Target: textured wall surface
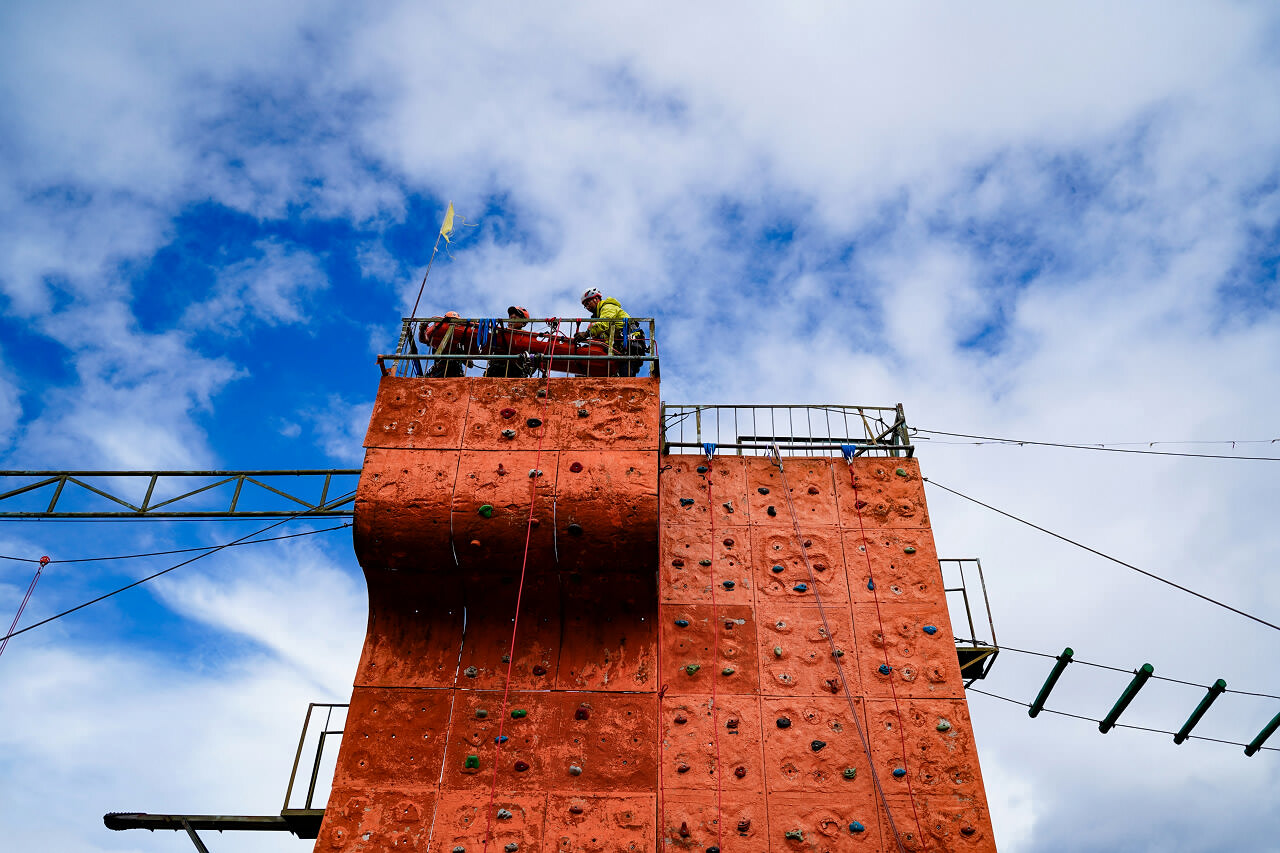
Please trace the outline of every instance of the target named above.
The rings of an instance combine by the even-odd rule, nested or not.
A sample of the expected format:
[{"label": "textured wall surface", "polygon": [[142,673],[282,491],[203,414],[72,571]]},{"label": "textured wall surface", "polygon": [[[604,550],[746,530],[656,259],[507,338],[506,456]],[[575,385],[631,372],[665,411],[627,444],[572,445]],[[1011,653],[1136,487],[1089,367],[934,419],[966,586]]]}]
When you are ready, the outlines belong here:
[{"label": "textured wall surface", "polygon": [[[653,379],[386,379],[378,392],[356,506],[356,546],[371,594],[369,625],[318,850],[559,851],[788,851],[897,850],[891,820],[905,849],[993,851],[990,825],[918,469],[907,459],[828,460],[787,459],[784,470],[763,458],[659,456],[659,388]],[[515,655],[507,660],[519,595]]]}]

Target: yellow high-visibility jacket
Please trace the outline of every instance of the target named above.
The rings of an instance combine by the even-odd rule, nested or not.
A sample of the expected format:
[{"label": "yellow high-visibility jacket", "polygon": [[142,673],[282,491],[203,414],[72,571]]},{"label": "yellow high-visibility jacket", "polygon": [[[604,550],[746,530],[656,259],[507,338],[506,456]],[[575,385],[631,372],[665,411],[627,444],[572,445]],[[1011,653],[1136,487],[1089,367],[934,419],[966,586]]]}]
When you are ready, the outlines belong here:
[{"label": "yellow high-visibility jacket", "polygon": [[[601,300],[592,316],[602,321],[591,324],[588,328],[588,333],[590,337],[607,342],[612,350],[616,334],[621,334],[623,322],[631,317],[621,306],[617,299],[610,297]],[[636,332],[633,336],[640,333]]]}]

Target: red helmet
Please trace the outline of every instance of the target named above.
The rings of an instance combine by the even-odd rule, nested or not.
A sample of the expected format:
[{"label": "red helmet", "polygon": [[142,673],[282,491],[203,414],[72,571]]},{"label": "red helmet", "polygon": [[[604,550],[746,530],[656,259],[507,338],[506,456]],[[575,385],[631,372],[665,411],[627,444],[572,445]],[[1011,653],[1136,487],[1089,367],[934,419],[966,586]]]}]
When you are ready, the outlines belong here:
[{"label": "red helmet", "polygon": [[455,311],[449,311],[444,314],[444,317],[447,318],[461,319],[459,313]]},{"label": "red helmet", "polygon": [[596,288],[590,288],[584,292],[581,298],[581,302],[585,307],[588,302],[593,299],[598,299],[602,298],[602,294],[600,290]]}]

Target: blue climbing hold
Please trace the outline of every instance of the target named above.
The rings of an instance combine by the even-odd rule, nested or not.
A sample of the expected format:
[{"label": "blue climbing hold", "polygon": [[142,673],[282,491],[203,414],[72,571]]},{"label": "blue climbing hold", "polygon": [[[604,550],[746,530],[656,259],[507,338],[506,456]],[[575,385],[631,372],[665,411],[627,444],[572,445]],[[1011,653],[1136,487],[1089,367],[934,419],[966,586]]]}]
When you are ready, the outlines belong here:
[{"label": "blue climbing hold", "polygon": [[898,778],[904,777],[906,774],[906,769],[898,767],[893,770],[893,775]]},{"label": "blue climbing hold", "polygon": [[936,634],[938,629],[932,625],[925,625],[922,629],[925,634],[932,635]]},{"label": "blue climbing hold", "polygon": [[879,674],[888,675],[891,673],[891,667],[886,664],[881,664],[878,668]]},{"label": "blue climbing hold", "polygon": [[495,737],[495,743],[499,744],[506,743],[509,739],[509,737],[505,735],[502,735]]},{"label": "blue climbing hold", "polygon": [[773,573],[781,573],[784,571],[784,567],[781,565],[773,565],[771,569]]},{"label": "blue climbing hold", "polygon": [[860,822],[856,821],[852,821],[849,825],[849,831],[852,833],[860,833],[865,831],[865,827]]},{"label": "blue climbing hold", "polygon": [[734,589],[735,585],[735,581],[731,580],[724,580],[723,585],[724,589],[729,590]]},{"label": "blue climbing hold", "polygon": [[696,502],[692,499],[686,498],[680,498],[680,505],[684,507],[692,506]]},{"label": "blue climbing hold", "polygon": [[806,583],[798,583],[792,588],[798,592],[806,592],[808,588]]},{"label": "blue climbing hold", "polygon": [[698,474],[705,474],[709,469],[705,466],[698,466],[696,470]]},{"label": "blue climbing hold", "polygon": [[689,626],[689,621],[685,619],[676,619],[674,623],[677,627],[684,628]]},{"label": "blue climbing hold", "polygon": [[870,591],[874,591],[875,587],[873,579],[869,579],[867,583],[867,589]]}]

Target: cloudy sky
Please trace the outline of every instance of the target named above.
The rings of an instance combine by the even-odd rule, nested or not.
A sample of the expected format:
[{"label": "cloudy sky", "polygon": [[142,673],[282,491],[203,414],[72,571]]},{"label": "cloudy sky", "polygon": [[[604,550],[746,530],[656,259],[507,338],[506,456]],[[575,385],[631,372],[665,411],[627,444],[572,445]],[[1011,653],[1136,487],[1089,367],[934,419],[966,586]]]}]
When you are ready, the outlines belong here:
[{"label": "cloudy sky", "polygon": [[[416,293],[446,201],[478,226],[434,266],[421,313],[497,314],[514,301],[541,315],[574,316],[583,287],[597,284],[636,314],[658,317],[666,402],[904,403],[910,423],[927,430],[1204,453],[1280,457],[1280,282],[1280,15],[1271,3],[891,4],[788,3],[428,4],[54,2],[7,2],[0,15],[0,464],[5,468],[262,468],[358,466],[377,369]],[[268,813],[278,810],[306,702],[346,700],[363,631],[365,596],[346,530],[218,554],[132,592],[14,639],[0,661],[0,823],[14,849],[177,851],[181,837],[103,830],[104,811]],[[1280,752],[1245,757],[1240,747],[1097,726],[970,694],[997,837],[1004,851],[1280,851]],[[1280,535],[1274,523],[1280,463],[983,445],[922,431],[916,440],[926,476],[1273,622],[1280,621]],[[928,494],[940,554],[982,557],[1001,642],[1130,669],[1150,661],[1158,675],[1280,696],[1280,634],[934,489]],[[217,523],[2,525],[0,555],[65,559],[225,542],[254,528]],[[164,559],[50,566],[24,619],[27,624],[169,564]],[[1121,692],[1128,675],[1073,665],[1049,705],[1097,720]],[[1246,742],[1280,709],[1280,699],[1226,694],[1197,733]],[[1123,720],[1177,730],[1203,691],[1153,681]],[[982,689],[1028,702],[1048,671],[1049,661],[1005,651]],[[7,625],[30,579],[31,564],[0,559],[0,610]],[[214,836],[215,850],[308,850],[293,838]]]}]

